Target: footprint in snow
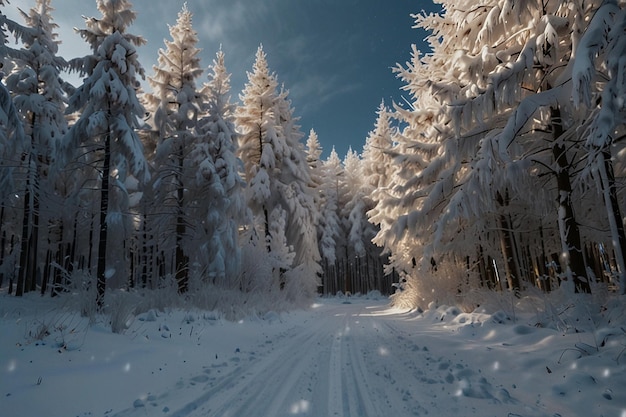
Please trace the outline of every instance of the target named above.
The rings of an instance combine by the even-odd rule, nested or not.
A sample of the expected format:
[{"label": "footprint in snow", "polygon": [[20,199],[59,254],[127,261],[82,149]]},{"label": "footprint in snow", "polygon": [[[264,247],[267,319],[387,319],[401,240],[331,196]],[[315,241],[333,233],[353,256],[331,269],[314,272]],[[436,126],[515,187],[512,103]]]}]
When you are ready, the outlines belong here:
[{"label": "footprint in snow", "polygon": [[209,379],[210,378],[206,375],[199,375],[192,378],[191,379],[192,383],[204,383],[208,381]]}]

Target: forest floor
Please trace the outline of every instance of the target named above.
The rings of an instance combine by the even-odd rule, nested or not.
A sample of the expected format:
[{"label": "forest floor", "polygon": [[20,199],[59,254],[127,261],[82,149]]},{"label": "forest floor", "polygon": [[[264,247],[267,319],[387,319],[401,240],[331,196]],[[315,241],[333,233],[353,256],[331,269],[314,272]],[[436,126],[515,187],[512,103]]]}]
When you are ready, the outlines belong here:
[{"label": "forest floor", "polygon": [[[0,415],[7,417],[126,417],[135,416],[192,417],[196,416],[237,417],[306,416],[324,417],[487,416],[585,416],[626,417],[626,320],[623,297],[596,313],[573,307],[547,321],[558,325],[543,327],[543,317],[521,311],[505,311],[462,313],[455,307],[433,307],[425,312],[393,310],[382,297],[320,298],[308,310],[288,313],[270,313],[234,322],[224,320],[217,313],[194,310],[150,311],[136,316],[122,334],[112,333],[104,318],[91,323],[76,312],[58,307],[58,302],[32,295],[20,300],[0,292]],[[593,329],[582,332],[584,322]]]}]

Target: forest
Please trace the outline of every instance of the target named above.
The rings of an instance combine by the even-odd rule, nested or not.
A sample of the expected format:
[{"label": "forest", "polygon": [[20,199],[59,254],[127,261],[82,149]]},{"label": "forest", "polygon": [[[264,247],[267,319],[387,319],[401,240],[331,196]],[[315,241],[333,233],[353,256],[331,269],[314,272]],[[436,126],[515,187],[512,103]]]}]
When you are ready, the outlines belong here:
[{"label": "forest", "polygon": [[[442,12],[415,14],[415,27],[426,31],[430,50],[425,52],[412,45],[412,60],[396,66],[389,76],[401,78],[407,103],[380,103],[361,152],[350,150],[342,159],[333,149],[325,160],[316,131],[303,132],[286,88],[269,66],[270,59],[260,45],[243,91],[232,92],[225,51],[218,50],[209,69],[200,68],[200,46],[188,7],[183,7],[151,71],[141,66],[136,48],[147,40],[131,31],[136,15],[129,0],[96,0],[100,16],[85,19],[85,27],[76,31],[92,51],[83,57],[59,57],[52,0],[40,0],[16,23],[1,12],[10,2],[0,0],[2,80],[0,91],[0,289],[17,297],[37,291],[46,296],[78,295],[83,313],[113,312],[120,294],[139,294],[142,310],[184,303],[233,311],[284,305],[302,305],[317,294],[378,292],[391,295],[393,305],[415,308],[442,301],[472,310],[487,293],[521,296],[530,290],[548,294],[560,287],[573,294],[626,293],[626,238],[623,221],[626,127],[626,1],[438,0]],[[80,74],[83,83],[75,86],[62,78],[69,72]],[[143,78],[151,88],[143,92]]]}]

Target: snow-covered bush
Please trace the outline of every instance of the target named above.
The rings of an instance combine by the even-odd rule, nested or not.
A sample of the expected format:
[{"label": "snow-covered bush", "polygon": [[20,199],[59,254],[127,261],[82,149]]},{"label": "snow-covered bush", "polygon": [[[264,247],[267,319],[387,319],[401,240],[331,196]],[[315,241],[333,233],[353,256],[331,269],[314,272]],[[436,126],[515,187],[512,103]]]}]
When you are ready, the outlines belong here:
[{"label": "snow-covered bush", "polygon": [[438,305],[444,304],[460,306],[464,311],[472,311],[480,301],[473,289],[477,287],[474,282],[475,276],[462,264],[451,261],[443,261],[430,269],[418,267],[412,270],[410,274],[406,274],[396,286],[396,291],[391,297],[393,306],[401,308],[424,308],[433,302]]}]

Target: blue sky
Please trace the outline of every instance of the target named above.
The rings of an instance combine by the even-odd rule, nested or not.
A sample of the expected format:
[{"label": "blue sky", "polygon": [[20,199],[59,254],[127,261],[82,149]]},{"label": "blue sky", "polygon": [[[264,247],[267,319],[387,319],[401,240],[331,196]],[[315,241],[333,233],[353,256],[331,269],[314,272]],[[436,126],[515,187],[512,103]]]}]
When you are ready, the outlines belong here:
[{"label": "blue sky", "polygon": [[[226,55],[226,65],[232,76],[232,100],[237,101],[252,65],[257,48],[262,42],[271,69],[290,91],[290,97],[305,135],[313,127],[317,132],[326,157],[334,145],[341,158],[350,146],[360,153],[369,131],[373,129],[376,110],[383,98],[387,104],[402,101],[401,83],[390,70],[397,63],[404,63],[410,58],[411,44],[416,43],[422,51],[424,33],[412,28],[411,13],[437,10],[430,0],[187,0],[187,6],[194,16],[193,25],[200,38],[202,64],[206,69],[221,46]],[[152,75],[152,65],[156,62],[158,49],[164,47],[163,39],[170,39],[168,25],[174,24],[185,1],[133,0],[137,19],[129,31],[147,39],[148,44],[140,48],[139,53],[147,75]],[[82,16],[99,17],[95,1],[81,0],[53,0],[54,20],[60,27],[61,55],[68,59],[89,53],[87,44],[72,31],[74,27],[85,28]],[[26,11],[35,4],[35,0],[11,0],[4,13],[22,23],[15,11],[16,6]]]}]

